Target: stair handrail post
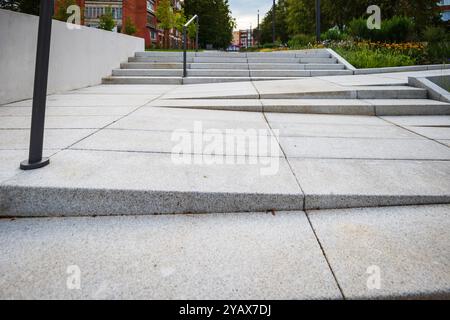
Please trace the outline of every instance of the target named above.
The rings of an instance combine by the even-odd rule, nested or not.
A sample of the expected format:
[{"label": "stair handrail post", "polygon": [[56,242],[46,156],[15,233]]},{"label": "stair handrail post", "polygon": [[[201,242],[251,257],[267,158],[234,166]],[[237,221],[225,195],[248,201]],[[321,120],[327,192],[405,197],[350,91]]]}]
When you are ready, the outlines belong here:
[{"label": "stair handrail post", "polygon": [[187,76],[187,27],[185,26],[183,26],[183,77],[186,78]]},{"label": "stair handrail post", "polygon": [[48,81],[49,61],[53,11],[54,7],[54,0],[41,0],[40,4],[38,34],[36,56],[33,94],[31,127],[30,134],[30,138],[29,155],[28,160],[21,162],[20,167],[23,170],[31,170],[41,168],[47,166],[50,162],[48,158],[43,158],[43,151],[44,131]]},{"label": "stair handrail post", "polygon": [[[190,24],[195,20],[198,22],[198,15],[194,15],[183,27],[183,78],[186,78],[187,76],[187,29]],[[196,39],[197,45],[198,47],[198,23],[197,24]]]},{"label": "stair handrail post", "polygon": [[199,17],[197,16],[196,32],[196,52],[198,52],[199,48]]}]

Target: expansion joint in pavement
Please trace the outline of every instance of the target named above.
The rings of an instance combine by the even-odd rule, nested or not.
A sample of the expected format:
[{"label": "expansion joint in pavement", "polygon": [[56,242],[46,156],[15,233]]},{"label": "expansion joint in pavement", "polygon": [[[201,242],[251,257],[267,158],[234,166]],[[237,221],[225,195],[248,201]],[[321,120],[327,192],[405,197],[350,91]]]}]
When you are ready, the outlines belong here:
[{"label": "expansion joint in pavement", "polygon": [[313,234],[319,246],[323,256],[331,273],[336,284],[343,299],[346,300],[346,297],[340,284],[334,271],[325,251],[325,250],[318,236],[309,216],[308,212],[309,211],[305,209],[304,211],[310,227]]}]

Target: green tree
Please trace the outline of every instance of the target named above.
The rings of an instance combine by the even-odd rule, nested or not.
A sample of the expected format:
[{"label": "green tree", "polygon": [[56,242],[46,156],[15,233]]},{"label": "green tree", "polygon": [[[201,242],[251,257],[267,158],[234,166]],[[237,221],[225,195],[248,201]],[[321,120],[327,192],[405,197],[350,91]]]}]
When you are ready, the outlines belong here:
[{"label": "green tree", "polygon": [[130,17],[127,17],[125,22],[124,29],[124,33],[128,35],[134,35],[137,31],[136,25],[133,22]]},{"label": "green tree", "polygon": [[107,7],[106,9],[105,7],[105,13],[100,17],[99,22],[99,29],[108,30],[106,31],[111,31],[113,30],[115,26],[115,22],[113,18],[112,11],[111,7]]},{"label": "green tree", "polygon": [[232,16],[228,1],[229,0],[184,0],[184,8],[186,15],[191,17],[197,14],[199,17],[199,43],[201,47],[206,47],[206,45],[212,45],[214,48],[221,49],[228,47],[232,40],[233,36],[233,30],[236,25],[235,21]]},{"label": "green tree", "polygon": [[[279,0],[275,6],[275,40],[285,43],[288,41],[289,37],[287,16],[288,12],[288,2],[285,0]],[[272,27],[273,15],[272,17],[273,8],[271,8],[264,18],[260,26],[261,30],[261,43],[272,43],[273,39],[272,35],[273,31]]]},{"label": "green tree", "polygon": [[159,27],[164,30],[164,40],[163,47],[168,50],[170,41],[169,37],[170,35],[170,30],[177,26],[177,17],[171,4],[170,0],[161,0],[157,8],[156,12],[156,16],[159,22]]},{"label": "green tree", "polygon": [[0,0],[0,8],[5,9],[7,9],[24,13],[35,15],[39,15],[40,0]]}]

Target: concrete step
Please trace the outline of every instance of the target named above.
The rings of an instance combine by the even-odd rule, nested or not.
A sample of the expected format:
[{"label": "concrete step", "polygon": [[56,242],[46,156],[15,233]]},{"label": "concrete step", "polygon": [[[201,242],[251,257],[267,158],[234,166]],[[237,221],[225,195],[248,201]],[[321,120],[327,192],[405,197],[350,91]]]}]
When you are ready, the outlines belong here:
[{"label": "concrete step", "polygon": [[143,77],[147,76],[154,77],[182,77],[183,73],[183,69],[116,69],[112,71],[112,76],[132,76]]},{"label": "concrete step", "polygon": [[171,84],[175,85],[182,84],[182,77],[154,77],[146,76],[148,77],[115,76],[109,76],[111,77],[106,77],[102,79],[102,84]]},{"label": "concrete step", "polygon": [[427,90],[403,86],[374,86],[372,87],[354,87],[348,88],[344,87],[340,88],[301,90],[301,88],[287,92],[276,92],[278,91],[261,93],[260,96],[263,99],[427,99]]},{"label": "concrete step", "polygon": [[378,99],[372,100],[350,99],[264,99],[260,100],[254,99],[174,99],[170,100],[159,100],[151,103],[150,105],[156,107],[191,109],[225,110],[232,111],[244,111],[282,113],[321,114],[358,115],[362,116],[413,115],[446,115],[450,114],[450,104],[432,100],[424,99],[417,99],[413,100],[407,99]]},{"label": "concrete step", "polygon": [[322,76],[345,75],[349,75],[353,72],[349,70],[251,70],[249,74],[253,77],[301,77]]},{"label": "concrete step", "polygon": [[[183,61],[183,57],[181,56],[164,56],[160,57],[154,56],[156,57],[130,57],[127,62],[136,62],[155,63],[182,63]],[[186,62],[192,63],[194,58],[190,57],[188,57]]]},{"label": "concrete step", "polygon": [[[285,211],[311,209],[325,209],[450,203],[450,182],[448,175],[450,152],[447,147],[427,140],[393,139],[378,139],[354,140],[322,138],[280,137],[291,163],[291,168],[280,152],[253,164],[254,158],[249,158],[242,164],[229,165],[220,155],[214,164],[203,162],[175,162],[170,152],[174,145],[170,132],[162,133],[147,131],[108,130],[85,141],[84,145],[61,151],[52,157],[52,165],[43,169],[16,175],[0,185],[0,216],[19,217],[99,215],[120,215],[251,212],[256,211]],[[303,154],[335,154],[339,158],[304,159]],[[359,159],[342,159],[340,152]],[[293,171],[304,186],[305,194],[299,186]],[[155,151],[140,152],[141,148]],[[169,149],[169,153],[155,152]],[[384,184],[389,185],[389,192],[385,189]],[[121,140],[111,141],[111,136]],[[330,180],[330,173],[337,178]],[[191,113],[192,110],[176,110]],[[183,121],[178,117],[172,121]],[[311,147],[300,147],[302,143]],[[202,110],[200,112],[220,112]],[[153,118],[145,117],[147,122]],[[260,174],[267,171],[271,174]],[[312,147],[317,142],[318,146]]]},{"label": "concrete step", "polygon": [[219,69],[207,70],[209,69],[192,69],[188,70],[188,77],[250,77],[250,71],[247,69],[242,70],[236,69],[231,70]]},{"label": "concrete step", "polygon": [[345,66],[341,64],[317,64],[313,63],[309,64],[291,63],[227,63],[192,63],[187,66],[192,69],[238,69],[245,70],[243,69],[258,70],[322,70],[341,70],[345,69]]},{"label": "concrete step", "polygon": [[191,63],[190,66],[191,69],[231,69],[248,70],[250,66],[246,63]]},{"label": "concrete step", "polygon": [[[212,56],[198,57],[188,56],[187,62],[192,63],[192,62],[197,63],[286,63],[305,63],[334,64],[338,61],[334,58],[309,57],[307,58],[289,58],[279,57],[275,58],[257,57],[252,58],[238,57],[216,57]],[[154,56],[144,57],[138,56],[136,57],[130,57],[128,62],[158,62],[162,63],[179,62],[183,62],[183,56]]]},{"label": "concrete step", "polygon": [[[182,69],[183,67],[183,63],[176,63],[178,62],[171,63],[167,63],[151,62],[147,63],[143,62],[131,62],[127,63],[122,63],[121,66],[122,69]],[[188,64],[188,67],[190,67],[190,64]]]},{"label": "concrete step", "polygon": [[193,60],[194,63],[248,63],[247,58],[235,57],[232,58],[228,57],[194,57]]},{"label": "concrete step", "polygon": [[203,77],[197,76],[199,77],[188,77],[183,79],[183,84],[200,84],[215,83],[236,82],[249,82],[253,80],[251,79],[253,78],[241,76],[243,77],[235,76],[236,77],[231,76],[227,77],[228,76],[218,77],[219,76],[213,77],[209,77],[205,76]]},{"label": "concrete step", "polygon": [[[228,52],[187,52],[187,57],[205,57],[228,58],[330,58],[331,56],[329,52],[325,50],[320,51],[308,50],[309,51],[297,52],[292,51],[274,52],[254,52],[244,53],[236,52],[238,53]],[[151,51],[146,52],[137,52],[134,57],[182,57],[183,53],[181,52],[169,52]]]},{"label": "concrete step", "polygon": [[311,58],[307,57],[309,58],[300,58],[300,63],[314,63],[327,64],[331,64],[338,63],[337,59],[335,58],[317,58],[313,57]]}]

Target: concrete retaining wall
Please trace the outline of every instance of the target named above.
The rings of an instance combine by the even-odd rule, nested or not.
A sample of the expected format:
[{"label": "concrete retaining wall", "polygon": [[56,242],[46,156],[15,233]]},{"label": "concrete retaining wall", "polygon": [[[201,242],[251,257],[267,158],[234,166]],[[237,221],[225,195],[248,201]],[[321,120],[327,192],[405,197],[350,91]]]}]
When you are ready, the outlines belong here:
[{"label": "concrete retaining wall", "polygon": [[[120,63],[125,61],[137,51],[144,51],[144,39],[106,31],[84,27],[77,30],[68,30],[66,23],[53,20],[48,93],[53,93],[85,87],[101,83],[102,78],[111,74],[112,69],[120,67]],[[0,9],[0,104],[31,98],[33,89],[38,23],[39,17]]]}]

